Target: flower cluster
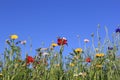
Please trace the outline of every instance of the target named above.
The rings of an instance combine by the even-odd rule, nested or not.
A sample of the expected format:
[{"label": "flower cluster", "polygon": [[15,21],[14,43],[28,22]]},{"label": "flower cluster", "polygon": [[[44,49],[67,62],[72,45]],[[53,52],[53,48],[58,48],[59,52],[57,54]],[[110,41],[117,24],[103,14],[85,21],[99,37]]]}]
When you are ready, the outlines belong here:
[{"label": "flower cluster", "polygon": [[[67,55],[66,53],[64,56],[64,50],[69,47],[64,46],[68,44],[68,40],[64,37],[60,37],[56,39],[56,42],[52,42],[48,47],[40,47],[36,49],[36,55],[34,56],[30,56],[30,52],[29,54],[28,51],[23,51],[27,49],[22,48],[24,44],[24,48],[25,47],[28,45],[25,45],[27,41],[25,40],[17,40],[19,41],[15,40],[18,39],[18,35],[14,34],[10,36],[10,39],[6,40],[7,45],[4,52],[4,55],[1,55],[0,64],[0,80],[26,80],[26,78],[29,80],[75,80],[110,80],[119,80],[120,73],[120,66],[119,61],[120,63],[120,59],[119,55],[120,55],[119,51],[120,44],[119,46],[120,41],[120,37],[119,32],[120,34],[120,28],[118,28],[115,30],[116,34],[112,36],[114,37],[113,41],[112,41],[105,39],[105,40],[102,46],[99,44],[103,41],[99,41],[97,46],[93,44],[94,40],[93,39],[95,34],[92,34],[92,46],[89,47],[89,44],[87,44],[90,40],[86,38],[86,39],[83,40],[83,45],[81,45],[77,48],[73,48],[70,53],[70,54]],[[26,58],[25,59],[21,59],[23,58],[22,55],[25,55]],[[22,46],[20,45],[18,44],[22,44]],[[22,52],[26,52],[25,54]]]}]

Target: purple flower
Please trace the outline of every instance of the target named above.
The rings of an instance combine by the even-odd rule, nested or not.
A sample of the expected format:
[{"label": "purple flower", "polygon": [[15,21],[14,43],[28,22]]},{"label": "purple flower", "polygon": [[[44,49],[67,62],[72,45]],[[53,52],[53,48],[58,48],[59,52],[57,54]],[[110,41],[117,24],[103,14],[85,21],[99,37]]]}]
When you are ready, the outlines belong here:
[{"label": "purple flower", "polygon": [[113,47],[108,47],[108,50],[113,50]]},{"label": "purple flower", "polygon": [[115,30],[117,32],[115,33],[120,33],[120,28],[119,27]]}]

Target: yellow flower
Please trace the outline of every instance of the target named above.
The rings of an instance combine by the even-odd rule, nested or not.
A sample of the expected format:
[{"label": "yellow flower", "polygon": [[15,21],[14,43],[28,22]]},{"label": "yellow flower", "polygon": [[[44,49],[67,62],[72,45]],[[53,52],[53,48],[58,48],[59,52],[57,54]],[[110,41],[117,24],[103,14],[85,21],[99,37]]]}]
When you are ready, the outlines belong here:
[{"label": "yellow flower", "polygon": [[104,54],[103,53],[100,53],[96,54],[96,57],[104,57]]},{"label": "yellow flower", "polygon": [[17,63],[13,66],[16,68],[19,66]]},{"label": "yellow flower", "polygon": [[76,65],[74,63],[70,63],[69,66],[74,67]]},{"label": "yellow flower", "polygon": [[57,67],[58,67],[61,65],[59,64],[54,65]]},{"label": "yellow flower", "polygon": [[0,73],[0,77],[4,76],[2,75],[4,74]]},{"label": "yellow flower", "polygon": [[54,47],[58,46],[58,44],[54,43],[52,43],[51,46]]},{"label": "yellow flower", "polygon": [[105,56],[103,55],[105,54],[101,53],[101,57]]},{"label": "yellow flower", "polygon": [[76,48],[75,51],[77,53],[82,53],[83,50],[80,48]]},{"label": "yellow flower", "polygon": [[102,68],[102,65],[99,64],[95,66],[98,68]]},{"label": "yellow flower", "polygon": [[11,35],[10,38],[11,39],[15,40],[16,38],[17,40],[18,36],[14,34],[15,35]]},{"label": "yellow flower", "polygon": [[81,72],[80,71],[79,76],[82,76],[84,77],[88,74],[86,72]]}]

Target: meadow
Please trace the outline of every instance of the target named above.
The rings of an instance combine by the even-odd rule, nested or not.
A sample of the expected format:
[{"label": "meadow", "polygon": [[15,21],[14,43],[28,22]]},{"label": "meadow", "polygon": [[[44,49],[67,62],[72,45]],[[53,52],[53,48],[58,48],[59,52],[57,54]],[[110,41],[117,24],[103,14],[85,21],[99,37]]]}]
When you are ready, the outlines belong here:
[{"label": "meadow", "polygon": [[[23,48],[26,44],[26,41],[18,41],[18,35],[15,34],[11,35],[10,35],[9,39],[6,40],[7,47],[5,47],[2,58],[4,59],[0,61],[0,80],[120,80],[120,34],[120,29],[119,27],[115,29],[116,30],[112,33],[112,39],[109,39],[108,32],[107,28],[105,26],[106,36],[104,39],[104,41],[101,41],[101,37],[99,34],[99,28],[98,26],[97,33],[97,37],[93,36],[96,34],[91,34],[91,40],[88,39],[84,39],[84,48],[80,47],[74,49],[73,47],[72,51],[64,58],[63,55],[64,51],[67,44],[70,44],[66,38],[64,37],[58,37],[56,40],[57,42],[50,43],[52,44],[46,48],[43,47],[36,49],[37,55],[35,56],[31,56],[27,54],[29,53],[24,53],[26,58],[24,59],[23,60],[21,54],[22,50],[20,49],[22,49],[20,45],[23,45]],[[92,45],[88,47],[85,46],[89,43],[93,44]],[[96,37],[98,41],[97,40],[96,46],[94,40]],[[55,48],[57,47],[58,49]]]}]

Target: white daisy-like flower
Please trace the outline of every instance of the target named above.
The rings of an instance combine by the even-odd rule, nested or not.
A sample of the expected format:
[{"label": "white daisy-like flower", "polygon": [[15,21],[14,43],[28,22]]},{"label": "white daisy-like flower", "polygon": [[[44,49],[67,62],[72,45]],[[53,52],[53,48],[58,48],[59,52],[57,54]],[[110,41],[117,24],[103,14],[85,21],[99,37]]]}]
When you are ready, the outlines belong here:
[{"label": "white daisy-like flower", "polygon": [[84,42],[87,43],[89,42],[89,39],[84,39]]},{"label": "white daisy-like flower", "polygon": [[22,43],[21,44],[25,45],[27,41],[25,40],[20,42]]},{"label": "white daisy-like flower", "polygon": [[43,52],[42,55],[44,56],[48,56],[50,54],[46,52]]},{"label": "white daisy-like flower", "polygon": [[76,77],[80,76],[77,74],[72,75],[75,77]]},{"label": "white daisy-like flower", "polygon": [[68,40],[66,39],[68,38],[64,37],[61,39]]}]

